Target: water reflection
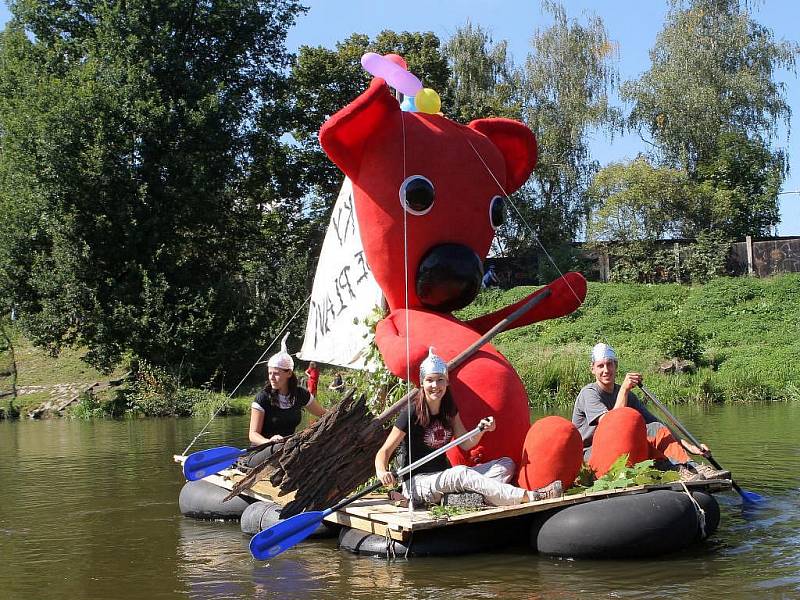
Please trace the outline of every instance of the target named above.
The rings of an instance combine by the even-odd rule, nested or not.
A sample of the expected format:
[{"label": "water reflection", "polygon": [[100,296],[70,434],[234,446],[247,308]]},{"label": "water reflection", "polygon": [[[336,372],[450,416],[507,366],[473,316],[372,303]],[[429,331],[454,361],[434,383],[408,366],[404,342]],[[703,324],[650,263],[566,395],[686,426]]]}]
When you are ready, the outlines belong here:
[{"label": "water reflection", "polygon": [[[675,411],[687,427],[712,447],[718,460],[733,471],[743,488],[767,496],[767,503],[745,508],[735,493],[719,495],[723,523],[709,542],[678,555],[643,561],[577,561],[548,559],[522,548],[465,557],[386,560],[354,556],[336,549],[334,539],[305,542],[267,563],[253,561],[237,523],[200,522],[180,517],[176,501],[183,479],[170,457],[183,449],[205,422],[187,420],[4,422],[0,422],[0,596],[5,600],[40,598],[120,599],[359,598],[436,599],[455,598],[581,598],[589,596],[648,598],[800,597],[800,510],[798,506],[800,439],[796,425],[800,416],[800,406],[783,404],[755,406],[681,407]],[[210,435],[201,439],[202,447],[245,444],[246,419],[217,419]]]}]

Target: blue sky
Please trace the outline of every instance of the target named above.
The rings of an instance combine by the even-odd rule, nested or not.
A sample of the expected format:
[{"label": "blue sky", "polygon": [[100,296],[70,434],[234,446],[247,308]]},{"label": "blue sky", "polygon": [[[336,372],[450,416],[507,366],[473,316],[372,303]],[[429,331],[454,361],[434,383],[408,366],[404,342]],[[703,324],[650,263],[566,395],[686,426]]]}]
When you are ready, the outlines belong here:
[{"label": "blue sky", "polygon": [[[373,36],[384,29],[399,31],[433,31],[444,41],[469,19],[487,29],[495,40],[507,39],[515,63],[522,64],[528,52],[529,42],[536,29],[549,26],[549,17],[542,13],[538,0],[400,0],[393,3],[376,0],[305,0],[310,12],[298,19],[287,40],[290,49],[295,50],[302,45],[320,45],[328,47],[356,32]],[[561,0],[569,17],[580,18],[587,13],[596,14],[602,18],[612,39],[619,44],[619,61],[617,65],[622,80],[633,79],[649,68],[649,51],[662,27],[667,8],[667,0],[616,0],[612,1]],[[751,4],[756,20],[771,29],[778,40],[798,40],[797,25],[800,20],[800,3],[795,0],[754,0]],[[601,132],[592,137],[591,145],[594,156],[601,164],[630,159],[646,149],[644,144],[636,135],[616,136],[611,141]],[[787,140],[787,129],[781,128],[775,144],[787,150],[790,158],[790,172],[782,187],[783,191],[800,191],[800,147],[795,140],[796,134]],[[784,194],[780,196],[782,222],[778,228],[778,235],[800,235],[800,194]],[[786,84],[786,95],[792,107],[794,126],[800,118],[800,80],[792,73],[780,72],[776,78]],[[4,4],[0,8],[0,23],[8,19],[8,8]]]}]

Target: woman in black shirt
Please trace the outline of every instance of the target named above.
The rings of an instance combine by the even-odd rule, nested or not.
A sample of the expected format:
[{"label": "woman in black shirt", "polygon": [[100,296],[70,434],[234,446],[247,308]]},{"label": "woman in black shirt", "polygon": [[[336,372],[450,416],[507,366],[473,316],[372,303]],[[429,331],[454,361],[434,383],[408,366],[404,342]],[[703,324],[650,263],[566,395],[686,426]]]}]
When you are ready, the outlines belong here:
[{"label": "woman in black shirt", "polygon": [[[403,442],[409,464],[467,433],[448,388],[447,364],[431,350],[420,366],[421,389],[417,393],[410,409],[405,409],[399,414],[395,425],[375,457],[376,477],[386,485],[393,486],[396,482],[394,475],[388,468],[389,461],[396,448]],[[471,491],[482,494],[489,505],[503,506],[562,496],[562,482],[556,481],[538,490],[530,491],[508,484],[517,469],[514,461],[506,457],[470,468],[462,465],[451,467],[445,456],[441,455],[419,467],[403,485],[403,496],[419,504],[434,504],[439,502],[444,493]],[[464,451],[475,447],[484,431],[459,445]],[[496,426],[492,416],[481,421],[485,431],[493,431]]]},{"label": "woman in black shirt", "polygon": [[255,445],[271,441],[278,441],[293,434],[301,421],[303,408],[318,418],[324,414],[324,410],[307,390],[299,385],[293,370],[294,364],[293,360],[286,350],[286,335],[282,342],[281,351],[271,357],[268,362],[268,385],[259,392],[251,406],[251,415],[249,429],[249,441]]}]

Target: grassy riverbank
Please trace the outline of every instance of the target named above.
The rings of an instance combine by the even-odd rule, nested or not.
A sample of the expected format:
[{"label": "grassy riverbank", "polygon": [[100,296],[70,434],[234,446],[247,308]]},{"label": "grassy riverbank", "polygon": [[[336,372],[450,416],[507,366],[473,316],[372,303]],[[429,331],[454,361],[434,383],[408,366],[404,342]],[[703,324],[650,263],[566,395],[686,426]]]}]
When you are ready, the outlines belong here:
[{"label": "grassy riverbank", "polygon": [[[585,304],[570,317],[500,334],[497,345],[516,367],[526,385],[533,405],[571,405],[580,387],[592,379],[588,370],[588,356],[591,346],[600,340],[612,344],[620,356],[620,371],[642,371],[649,388],[661,398],[671,402],[743,402],[800,399],[800,276],[788,275],[768,279],[740,278],[721,278],[701,286],[616,284],[590,283]],[[475,304],[460,314],[465,318],[488,312],[518,299],[531,290],[517,288],[505,292],[493,290],[482,295]],[[698,369],[692,374],[658,374],[657,366],[677,353],[695,354]]]},{"label": "grassy riverbank", "polygon": [[[109,373],[102,373],[81,360],[83,350],[66,348],[56,356],[43,349],[37,347],[17,332],[12,332],[13,353],[9,350],[0,351],[0,393],[12,391],[12,384],[16,386],[17,395],[15,399],[8,395],[0,396],[0,409],[8,414],[18,412],[24,416],[46,402],[59,403],[74,397],[78,399],[69,405],[64,414],[80,418],[107,416],[119,417],[156,416],[210,416],[219,409],[221,414],[248,414],[254,394],[264,385],[264,367],[257,367],[232,399],[228,395],[211,389],[182,386],[176,374],[140,362],[134,376],[130,376],[131,366],[129,361],[123,362]],[[326,388],[333,379],[333,369],[321,375],[319,399],[325,405],[336,402],[340,396]],[[11,374],[13,362],[16,364],[16,378]],[[83,392],[91,386],[95,386],[91,394]],[[107,387],[109,382],[120,382]]]},{"label": "grassy riverbank", "polygon": [[[588,370],[588,352],[593,344],[603,340],[613,345],[621,358],[621,371],[644,372],[648,387],[662,399],[671,402],[744,402],[800,399],[800,276],[790,275],[768,279],[722,278],[702,286],[613,284],[591,283],[584,306],[569,317],[503,333],[495,343],[516,367],[529,392],[532,406],[570,406],[580,388],[591,379]],[[144,366],[136,379],[92,396],[84,396],[69,409],[74,416],[127,415],[210,415],[225,401],[224,414],[246,414],[253,394],[263,383],[261,370],[243,385],[238,396],[226,402],[226,395],[209,390],[181,387],[177,378],[165,371]],[[17,335],[15,350],[18,370],[16,386],[29,392],[17,397],[15,404],[24,412],[49,398],[56,383],[79,387],[120,377],[129,369],[123,364],[110,374],[101,374],[82,362],[77,350],[64,350],[56,359]],[[482,293],[473,305],[459,314],[465,319],[503,307],[530,292],[532,288],[516,288],[508,291],[492,290]],[[658,374],[658,365],[676,354],[693,356],[698,367],[693,374]],[[320,387],[323,404],[333,402],[338,398],[326,389],[333,371],[323,372]],[[10,388],[10,377],[0,381],[3,390]],[[8,362],[8,352],[0,355],[0,366]],[[4,397],[0,405],[7,406],[9,398]]]}]

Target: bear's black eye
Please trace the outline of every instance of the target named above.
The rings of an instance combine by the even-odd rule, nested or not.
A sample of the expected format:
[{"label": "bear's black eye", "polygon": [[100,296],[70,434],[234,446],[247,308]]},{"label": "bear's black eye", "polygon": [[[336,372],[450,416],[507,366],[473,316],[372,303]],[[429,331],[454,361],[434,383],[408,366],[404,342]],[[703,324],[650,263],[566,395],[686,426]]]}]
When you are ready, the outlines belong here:
[{"label": "bear's black eye", "polygon": [[500,196],[496,196],[490,201],[489,214],[491,226],[496,229],[505,223],[505,199]]},{"label": "bear's black eye", "polygon": [[413,175],[406,178],[403,182],[399,191],[399,195],[401,203],[404,209],[410,213],[416,215],[423,215],[430,211],[433,205],[435,194],[433,185],[426,177],[419,175]]}]

